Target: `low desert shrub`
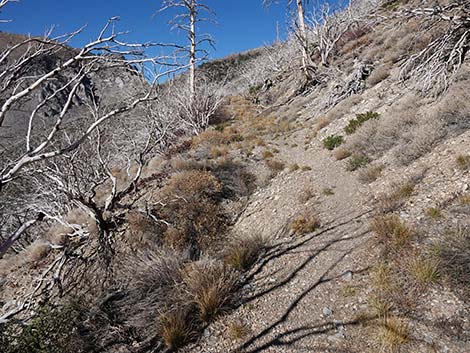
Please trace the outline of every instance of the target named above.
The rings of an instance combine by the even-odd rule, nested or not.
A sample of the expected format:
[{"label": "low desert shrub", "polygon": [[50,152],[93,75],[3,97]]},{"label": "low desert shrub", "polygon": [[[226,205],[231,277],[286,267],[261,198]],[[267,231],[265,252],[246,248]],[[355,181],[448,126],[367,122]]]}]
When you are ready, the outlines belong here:
[{"label": "low desert shrub", "polygon": [[348,135],[352,134],[361,126],[367,121],[373,119],[378,119],[380,116],[380,114],[376,112],[372,112],[370,111],[365,113],[357,114],[355,119],[350,120],[348,124],[344,129],[344,130]]},{"label": "low desert shrub", "polygon": [[270,170],[273,175],[277,175],[279,173],[284,170],[285,166],[284,162],[276,160],[270,159],[268,160],[265,161],[265,162],[267,166]]},{"label": "low desert shrub", "polygon": [[354,171],[360,168],[364,167],[370,163],[370,161],[369,157],[362,155],[353,155],[348,161],[346,168],[349,171]]},{"label": "low desert shrub", "polygon": [[342,160],[347,158],[351,156],[352,153],[350,151],[345,148],[340,147],[335,150],[333,154],[336,160]]},{"label": "low desert shrub", "polygon": [[461,154],[457,156],[456,161],[458,168],[464,171],[470,170],[470,155],[467,155]]},{"label": "low desert shrub", "polygon": [[383,165],[373,165],[375,166],[370,166],[367,168],[362,169],[359,173],[358,178],[360,182],[367,184],[367,183],[371,183],[378,179],[383,171],[384,167]]},{"label": "low desert shrub", "polygon": [[390,66],[386,65],[383,65],[373,70],[371,74],[367,79],[366,82],[368,86],[372,87],[379,83],[390,76]]},{"label": "low desert shrub", "polygon": [[323,144],[325,148],[329,150],[333,150],[341,145],[344,141],[343,136],[335,135],[330,135],[323,140]]},{"label": "low desert shrub", "polygon": [[305,213],[296,217],[292,222],[291,226],[291,230],[294,234],[299,235],[304,235],[315,231],[320,225],[318,218],[314,215],[310,213]]},{"label": "low desert shrub", "polygon": [[94,349],[95,340],[91,333],[80,328],[86,314],[86,309],[80,301],[73,301],[60,306],[54,306],[48,305],[39,308],[31,321],[23,327],[17,327],[12,323],[0,325],[0,340],[1,348],[3,353],[40,353],[89,352]]}]

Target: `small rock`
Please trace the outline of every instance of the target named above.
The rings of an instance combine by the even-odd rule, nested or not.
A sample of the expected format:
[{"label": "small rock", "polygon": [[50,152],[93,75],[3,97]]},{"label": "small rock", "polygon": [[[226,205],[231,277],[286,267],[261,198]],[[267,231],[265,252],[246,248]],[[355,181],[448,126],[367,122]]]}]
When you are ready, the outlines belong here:
[{"label": "small rock", "polygon": [[346,271],[341,275],[344,280],[350,282],[348,281],[352,281],[353,277],[353,272],[349,270]]},{"label": "small rock", "polygon": [[331,316],[333,313],[332,309],[331,309],[327,307],[326,307],[324,308],[323,309],[323,315],[326,316]]}]

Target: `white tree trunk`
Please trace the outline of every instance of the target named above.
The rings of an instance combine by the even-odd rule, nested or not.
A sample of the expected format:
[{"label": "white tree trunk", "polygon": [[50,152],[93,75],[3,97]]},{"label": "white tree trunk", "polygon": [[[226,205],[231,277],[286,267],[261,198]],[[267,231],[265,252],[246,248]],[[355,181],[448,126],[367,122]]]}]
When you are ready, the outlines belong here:
[{"label": "white tree trunk", "polygon": [[196,31],[195,27],[196,17],[196,7],[195,0],[191,0],[190,7],[190,30],[189,34],[190,40],[190,62],[189,83],[190,97],[191,101],[194,101],[195,95],[195,72],[196,66],[195,68],[196,58]]},{"label": "white tree trunk", "polygon": [[297,0],[297,9],[298,17],[299,33],[302,49],[302,69],[307,79],[310,80],[311,78],[308,68],[309,64],[308,45],[306,29],[305,18],[305,13],[303,5],[303,0]]}]

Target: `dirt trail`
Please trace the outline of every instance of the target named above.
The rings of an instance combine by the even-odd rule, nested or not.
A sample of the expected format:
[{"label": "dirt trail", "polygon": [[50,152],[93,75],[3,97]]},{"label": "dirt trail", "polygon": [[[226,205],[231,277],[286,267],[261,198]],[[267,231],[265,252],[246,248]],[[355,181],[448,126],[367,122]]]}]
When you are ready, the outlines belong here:
[{"label": "dirt trail", "polygon": [[[329,152],[316,139],[305,149],[305,131],[297,131],[282,140],[272,141],[279,152],[275,157],[288,165],[297,164],[301,167],[295,171],[284,170],[265,187],[256,192],[234,228],[234,233],[261,234],[272,239],[272,246],[249,276],[244,303],[238,309],[208,328],[205,337],[187,350],[193,352],[227,352],[231,351],[254,352],[336,352],[347,347],[349,329],[358,313],[366,303],[366,296],[361,290],[370,258],[367,247],[370,236],[368,229],[371,213],[366,190],[341,163],[334,160]],[[320,218],[322,227],[313,233],[301,237],[289,234],[291,222],[296,215],[304,211],[313,212]],[[230,337],[230,326],[237,322],[245,323],[251,333],[239,340]],[[313,190],[313,197],[307,201],[301,196],[307,188]],[[301,170],[306,165],[312,170]]]}]

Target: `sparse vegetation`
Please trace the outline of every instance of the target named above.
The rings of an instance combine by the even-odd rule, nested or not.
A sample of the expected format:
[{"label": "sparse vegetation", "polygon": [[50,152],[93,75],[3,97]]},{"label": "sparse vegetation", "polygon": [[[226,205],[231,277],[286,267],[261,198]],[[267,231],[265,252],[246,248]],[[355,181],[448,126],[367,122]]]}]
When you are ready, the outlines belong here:
[{"label": "sparse vegetation", "polygon": [[364,167],[370,163],[370,159],[366,156],[362,155],[353,155],[348,161],[346,169],[349,171],[356,171],[356,170]]},{"label": "sparse vegetation", "polygon": [[383,348],[384,349],[389,352],[398,352],[401,348],[403,346],[408,343],[410,334],[408,325],[406,324],[404,320],[391,316],[382,321],[379,327],[379,339]]},{"label": "sparse vegetation", "polygon": [[470,170],[470,155],[466,155],[462,154],[457,156],[456,161],[457,165],[461,170],[465,171]]},{"label": "sparse vegetation", "polygon": [[325,148],[329,150],[333,150],[341,145],[344,141],[343,137],[342,136],[334,135],[330,135],[323,140],[323,144]]},{"label": "sparse vegetation", "polygon": [[342,160],[347,158],[351,156],[352,153],[348,150],[340,147],[340,148],[335,149],[334,154],[334,156],[336,160]]},{"label": "sparse vegetation", "polygon": [[304,235],[313,232],[320,226],[320,222],[316,216],[310,213],[305,213],[296,217],[292,222],[291,226],[291,230],[294,234],[299,235]]},{"label": "sparse vegetation", "polygon": [[258,236],[252,236],[250,237],[244,237],[236,238],[229,242],[224,251],[223,256],[224,262],[239,271],[244,271],[248,269],[255,263],[263,249],[266,247],[266,241]]},{"label": "sparse vegetation", "polygon": [[367,121],[373,119],[378,119],[380,116],[380,114],[376,112],[370,112],[370,111],[365,113],[357,114],[355,119],[350,120],[348,124],[344,129],[344,130],[348,135],[352,134],[361,126]]},{"label": "sparse vegetation", "polygon": [[371,183],[378,179],[382,173],[384,166],[382,165],[373,165],[363,169],[359,172],[358,179],[363,183]]},{"label": "sparse vegetation", "polygon": [[441,209],[438,207],[431,207],[426,210],[426,214],[432,219],[436,220],[439,219],[443,216],[442,213]]},{"label": "sparse vegetation", "polygon": [[439,268],[440,264],[437,260],[430,257],[419,256],[409,262],[409,271],[413,279],[417,282],[422,285],[427,285],[437,283],[439,279],[440,275]]},{"label": "sparse vegetation", "polygon": [[388,215],[379,215],[374,218],[371,225],[372,230],[377,237],[379,242],[385,245],[387,250],[391,250],[398,251],[404,247],[409,245],[414,233],[397,215],[390,214]]}]

